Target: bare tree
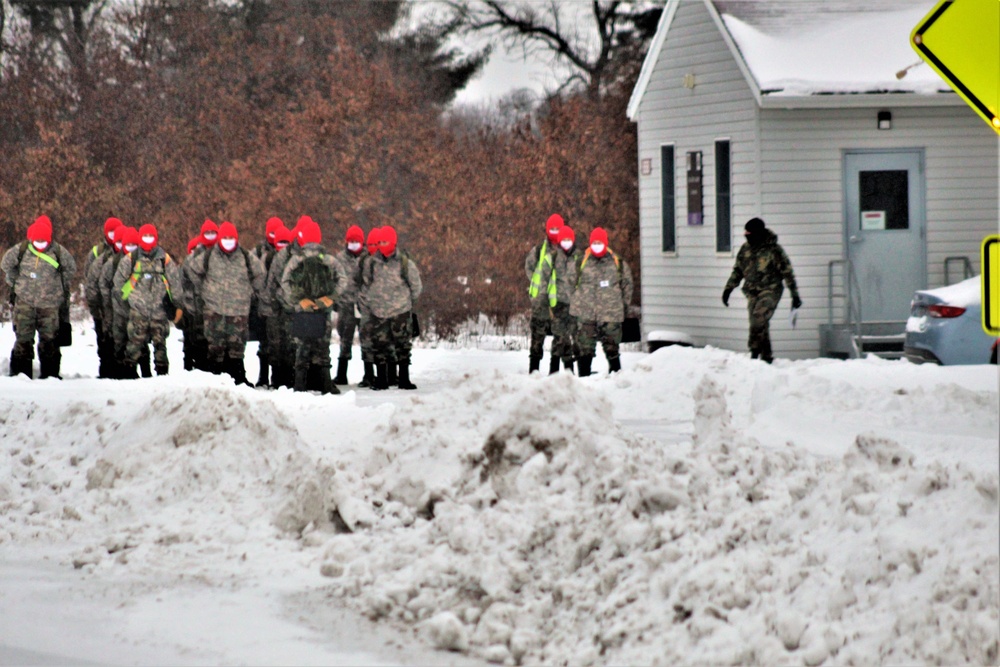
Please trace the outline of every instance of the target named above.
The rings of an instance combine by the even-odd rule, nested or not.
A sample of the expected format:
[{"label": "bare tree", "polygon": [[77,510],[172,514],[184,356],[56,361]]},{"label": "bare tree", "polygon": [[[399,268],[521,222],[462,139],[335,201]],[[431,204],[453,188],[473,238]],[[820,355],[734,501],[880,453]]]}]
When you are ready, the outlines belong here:
[{"label": "bare tree", "polygon": [[627,63],[641,58],[645,45],[653,33],[663,5],[662,1],[591,0],[587,12],[580,12],[581,3],[553,0],[544,3],[512,0],[446,0],[447,5],[462,26],[465,34],[497,38],[508,52],[520,50],[525,57],[548,57],[552,64],[561,63],[570,65],[572,73],[559,89],[581,84],[591,98],[597,99],[609,84],[614,83]]}]

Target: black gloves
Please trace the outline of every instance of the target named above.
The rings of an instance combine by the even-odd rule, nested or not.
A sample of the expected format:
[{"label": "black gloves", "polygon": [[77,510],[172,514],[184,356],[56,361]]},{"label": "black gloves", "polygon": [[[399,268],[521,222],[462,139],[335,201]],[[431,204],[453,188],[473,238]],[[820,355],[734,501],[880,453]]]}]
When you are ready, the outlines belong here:
[{"label": "black gloves", "polygon": [[802,301],[798,295],[793,295],[792,300],[792,304],[791,302],[792,309],[799,309],[802,305]]},{"label": "black gloves", "polygon": [[731,294],[733,290],[732,288],[728,288],[723,291],[722,297],[722,301],[724,306],[728,307],[728,301]]}]

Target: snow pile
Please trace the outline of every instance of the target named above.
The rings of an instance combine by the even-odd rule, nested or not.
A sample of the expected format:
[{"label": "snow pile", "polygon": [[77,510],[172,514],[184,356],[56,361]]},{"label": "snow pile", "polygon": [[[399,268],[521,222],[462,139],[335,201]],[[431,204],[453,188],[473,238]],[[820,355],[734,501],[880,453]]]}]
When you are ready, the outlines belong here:
[{"label": "snow pile", "polygon": [[[334,593],[374,618],[415,625],[438,648],[467,652],[494,662],[562,664],[782,664],[938,662],[988,664],[997,661],[998,587],[998,476],[959,464],[923,463],[901,443],[870,431],[858,432],[842,457],[823,457],[780,439],[760,441],[735,428],[724,389],[708,370],[728,353],[698,352],[702,375],[667,391],[673,405],[693,406],[694,437],[669,447],[634,435],[612,421],[612,404],[595,385],[564,375],[547,378],[501,375],[461,379],[450,389],[403,404],[379,430],[369,458],[338,471],[335,494],[347,531],[329,540],[321,567]],[[788,371],[772,369],[783,388],[771,403],[790,397]],[[766,400],[754,408],[766,414]]]},{"label": "snow pile", "polygon": [[181,392],[155,393],[141,409],[117,409],[113,399],[97,406],[81,400],[58,408],[4,401],[0,405],[0,419],[4,424],[4,448],[9,454],[0,466],[0,541],[44,538],[87,543],[72,559],[77,568],[111,562],[167,567],[173,555],[236,551],[248,540],[272,541],[280,534],[298,534],[310,524],[325,522],[328,511],[325,477],[333,473],[321,470],[286,417],[266,400],[252,405],[231,389],[201,388]]}]

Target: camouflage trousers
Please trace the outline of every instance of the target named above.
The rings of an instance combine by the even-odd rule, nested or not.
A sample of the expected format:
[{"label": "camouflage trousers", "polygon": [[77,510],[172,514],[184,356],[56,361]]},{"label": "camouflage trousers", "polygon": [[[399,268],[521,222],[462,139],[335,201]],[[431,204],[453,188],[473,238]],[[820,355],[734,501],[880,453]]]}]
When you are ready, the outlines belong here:
[{"label": "camouflage trousers", "polygon": [[326,328],[323,336],[313,339],[291,338],[294,348],[294,366],[296,373],[305,372],[311,367],[316,367],[328,369],[331,367],[331,354],[330,350],[333,327],[332,318],[327,317]]},{"label": "camouflage trousers", "polygon": [[781,291],[775,292],[768,291],[753,295],[747,295],[748,302],[749,330],[748,345],[753,358],[760,357],[767,360],[772,359],[772,349],[769,334],[769,323],[776,309],[781,297]]},{"label": "camouflage trousers", "polygon": [[347,304],[338,305],[337,333],[340,339],[340,343],[339,358],[347,360],[352,359],[352,349],[355,332],[359,327],[359,320],[355,314],[355,306],[353,303]]},{"label": "camouflage trousers", "polygon": [[168,364],[166,341],[168,336],[170,323],[164,318],[157,318],[139,315],[133,309],[128,316],[127,325],[127,343],[124,356],[127,364],[131,366],[138,364],[149,344],[153,344],[153,358],[155,367],[159,373],[167,372]]},{"label": "camouflage trousers", "polygon": [[12,356],[27,360],[35,358],[33,349],[36,331],[38,335],[38,353],[39,359],[53,357],[59,353],[57,342],[57,337],[60,325],[60,317],[59,308],[35,308],[31,306],[16,304],[13,313],[13,322],[16,333],[15,345],[12,351]]},{"label": "camouflage trousers", "polygon": [[599,341],[609,362],[620,357],[619,348],[622,337],[622,322],[615,322],[580,321],[577,335],[580,357],[594,357],[596,350],[596,346]]},{"label": "camouflage trousers", "polygon": [[541,360],[544,352],[544,341],[546,336],[552,335],[552,321],[550,312],[547,308],[546,311],[532,312],[530,323],[530,336],[529,355],[531,359]]},{"label": "camouflage trousers", "polygon": [[373,317],[369,314],[362,312],[359,324],[359,336],[362,358],[364,362],[371,363],[375,362],[373,343],[374,321]]},{"label": "camouflage trousers", "polygon": [[372,349],[375,364],[390,364],[397,363],[406,365],[410,364],[412,344],[411,321],[411,311],[389,318],[378,318],[373,316],[370,318],[372,327]]},{"label": "camouflage trousers", "polygon": [[205,311],[204,318],[204,328],[209,363],[220,364],[227,358],[240,360],[244,358],[245,348],[249,333],[248,316],[227,316]]},{"label": "camouflage trousers", "polygon": [[566,364],[570,364],[579,353],[577,346],[577,318],[571,315],[569,303],[558,303],[552,310],[551,326],[553,338],[551,350],[551,357],[560,359]]}]

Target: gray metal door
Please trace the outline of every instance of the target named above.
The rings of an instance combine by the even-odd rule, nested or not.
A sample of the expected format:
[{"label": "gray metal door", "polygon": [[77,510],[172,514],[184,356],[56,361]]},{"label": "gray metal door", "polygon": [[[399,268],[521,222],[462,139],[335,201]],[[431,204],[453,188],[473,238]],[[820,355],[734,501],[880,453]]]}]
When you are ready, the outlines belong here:
[{"label": "gray metal door", "polygon": [[851,261],[860,287],[861,315],[865,322],[906,320],[909,313],[909,305],[914,291],[926,287],[925,198],[922,151],[893,151],[889,152],[845,152],[846,238],[847,258]]}]

